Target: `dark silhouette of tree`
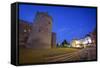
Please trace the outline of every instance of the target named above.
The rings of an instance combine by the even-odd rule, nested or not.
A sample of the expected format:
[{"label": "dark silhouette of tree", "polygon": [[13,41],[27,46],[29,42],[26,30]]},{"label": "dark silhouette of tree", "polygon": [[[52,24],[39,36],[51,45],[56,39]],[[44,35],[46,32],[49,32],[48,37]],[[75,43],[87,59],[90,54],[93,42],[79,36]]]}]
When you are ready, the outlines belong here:
[{"label": "dark silhouette of tree", "polygon": [[64,44],[70,44],[65,40],[64,40]]},{"label": "dark silhouette of tree", "polygon": [[61,43],[63,47],[64,43],[64,42]]},{"label": "dark silhouette of tree", "polygon": [[58,42],[56,46],[59,47],[59,46]]},{"label": "dark silhouette of tree", "polygon": [[65,39],[62,43],[62,47],[68,47],[66,46],[64,45],[69,45],[69,44]]}]

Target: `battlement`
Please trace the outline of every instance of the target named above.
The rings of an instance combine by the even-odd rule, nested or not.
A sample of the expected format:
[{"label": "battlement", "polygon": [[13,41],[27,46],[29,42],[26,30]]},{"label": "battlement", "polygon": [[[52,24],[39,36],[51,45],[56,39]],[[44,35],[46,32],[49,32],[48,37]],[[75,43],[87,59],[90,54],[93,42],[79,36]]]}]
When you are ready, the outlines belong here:
[{"label": "battlement", "polygon": [[36,16],[42,15],[40,16],[45,16],[51,19],[52,20],[53,20],[52,17],[47,13],[49,12],[38,12],[37,11]]}]

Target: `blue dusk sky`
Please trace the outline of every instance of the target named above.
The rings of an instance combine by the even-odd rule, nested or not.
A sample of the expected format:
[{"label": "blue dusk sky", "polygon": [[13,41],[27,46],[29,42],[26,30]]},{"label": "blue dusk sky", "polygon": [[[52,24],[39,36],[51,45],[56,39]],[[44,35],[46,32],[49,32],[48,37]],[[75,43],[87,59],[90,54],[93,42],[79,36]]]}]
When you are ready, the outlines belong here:
[{"label": "blue dusk sky", "polygon": [[46,6],[34,5],[20,4],[19,7],[19,19],[27,21],[33,23],[34,21],[35,16],[37,11],[42,12],[48,12],[49,15],[52,16],[53,19],[52,24],[52,32],[55,32],[57,37],[57,43],[61,43],[65,38],[68,42],[72,42],[70,41],[75,38],[79,39],[83,38],[88,34],[93,31],[96,27],[96,8],[86,8],[80,7],[82,8],[78,7],[68,7],[52,6]]}]

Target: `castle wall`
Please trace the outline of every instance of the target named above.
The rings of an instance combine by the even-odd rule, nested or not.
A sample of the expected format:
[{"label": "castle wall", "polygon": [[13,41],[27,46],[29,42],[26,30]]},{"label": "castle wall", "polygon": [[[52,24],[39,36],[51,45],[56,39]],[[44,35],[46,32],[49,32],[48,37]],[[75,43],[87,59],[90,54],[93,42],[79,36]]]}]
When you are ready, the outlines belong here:
[{"label": "castle wall", "polygon": [[32,30],[29,36],[26,47],[30,48],[39,49],[47,48],[51,48],[51,34],[52,20],[51,18],[47,13],[39,12],[36,14],[36,17],[32,26]]},{"label": "castle wall", "polygon": [[31,30],[31,24],[28,23],[28,22],[21,20],[19,20],[19,43],[20,47],[26,47],[24,46],[28,43],[26,43],[30,32]]},{"label": "castle wall", "polygon": [[51,39],[52,37],[51,42],[51,46],[52,48],[56,48],[56,33],[52,32],[52,36]]}]

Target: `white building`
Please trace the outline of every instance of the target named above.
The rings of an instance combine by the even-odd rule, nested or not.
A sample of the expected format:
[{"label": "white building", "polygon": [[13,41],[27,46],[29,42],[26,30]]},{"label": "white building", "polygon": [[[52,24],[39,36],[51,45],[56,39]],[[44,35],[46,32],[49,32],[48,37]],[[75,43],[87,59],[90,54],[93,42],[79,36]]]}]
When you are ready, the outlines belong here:
[{"label": "white building", "polygon": [[92,40],[90,36],[88,36],[82,39],[77,40],[73,40],[71,43],[71,46],[77,48],[86,48],[87,46],[91,46],[92,42]]}]

